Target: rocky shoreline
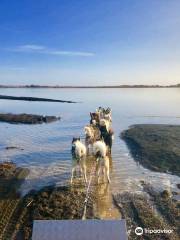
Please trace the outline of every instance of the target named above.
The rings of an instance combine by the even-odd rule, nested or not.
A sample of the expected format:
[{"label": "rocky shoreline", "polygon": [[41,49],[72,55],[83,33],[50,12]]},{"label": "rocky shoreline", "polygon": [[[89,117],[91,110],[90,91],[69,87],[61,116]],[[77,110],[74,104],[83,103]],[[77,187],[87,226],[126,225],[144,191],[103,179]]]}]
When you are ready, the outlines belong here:
[{"label": "rocky shoreline", "polygon": [[[6,162],[1,164],[0,165],[0,239],[17,239],[30,240],[32,234],[33,220],[36,219],[48,220],[55,219],[82,219],[84,211],[84,202],[86,194],[84,187],[76,186],[78,187],[59,187],[53,186],[45,187],[38,191],[32,191],[22,198],[18,191],[20,186],[28,174],[28,169],[18,168],[11,162]],[[92,195],[89,199],[86,212],[86,218],[90,219],[95,217],[93,211],[93,202]]]},{"label": "rocky shoreline", "polygon": [[149,170],[174,174],[180,177],[180,126],[178,125],[142,124],[138,124],[140,125],[135,125],[131,127],[127,130],[123,131],[121,135],[122,138],[126,143],[129,148],[133,158],[145,167],[151,169]]},{"label": "rocky shoreline", "polygon": [[49,123],[60,120],[60,117],[52,116],[35,115],[33,114],[24,114],[26,113],[20,114],[4,113],[0,113],[0,122],[5,122],[15,124],[21,123],[22,124],[36,124]]},{"label": "rocky shoreline", "polygon": [[[128,239],[131,240],[142,239],[151,240],[179,240],[180,228],[179,216],[180,202],[176,201],[171,198],[171,194],[166,190],[160,193],[155,191],[152,187],[153,186],[143,183],[142,184],[144,188],[144,192],[140,193],[133,193],[127,192],[121,193],[114,195],[114,201],[116,205],[120,211],[122,215],[122,217],[126,219],[128,232]],[[151,234],[144,232],[142,236],[136,236],[135,231],[136,227],[141,227],[144,229],[161,229],[172,230],[172,233],[161,233]]]}]

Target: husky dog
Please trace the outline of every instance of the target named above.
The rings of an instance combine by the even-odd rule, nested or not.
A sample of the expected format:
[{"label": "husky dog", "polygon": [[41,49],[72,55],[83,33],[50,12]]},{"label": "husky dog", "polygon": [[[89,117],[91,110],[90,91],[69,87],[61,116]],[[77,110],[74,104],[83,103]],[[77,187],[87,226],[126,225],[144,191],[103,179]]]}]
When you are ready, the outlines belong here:
[{"label": "husky dog", "polygon": [[95,124],[96,122],[96,125],[99,125],[100,120],[100,116],[98,112],[91,113],[90,111],[90,118],[91,116],[90,123],[91,124]]},{"label": "husky dog", "polygon": [[97,108],[99,109],[96,109],[96,113],[98,113],[100,117],[100,119],[105,119],[109,121],[112,121],[111,110],[109,107],[106,109],[105,109],[101,107]]},{"label": "husky dog", "polygon": [[103,158],[101,157],[99,158],[98,163],[98,171],[97,169],[98,175],[98,182],[99,184],[100,176],[101,171],[105,177],[105,173],[109,184],[111,181],[110,182],[109,171],[109,157],[107,156],[103,157]]},{"label": "husky dog", "polygon": [[100,107],[97,109],[96,108],[96,113],[99,114],[99,118],[102,119],[104,118],[104,108]]},{"label": "husky dog", "polygon": [[107,130],[108,133],[110,129],[110,121],[109,121],[105,119],[101,119],[100,122],[100,127],[103,126],[105,126]]},{"label": "husky dog", "polygon": [[111,153],[112,145],[114,138],[114,133],[112,129],[109,130],[109,132],[107,131],[106,126],[100,126],[99,128],[101,135],[101,139],[103,139],[105,143],[108,148],[110,155]]},{"label": "husky dog", "polygon": [[105,157],[107,153],[107,149],[106,145],[103,140],[100,140],[93,143],[93,155],[96,156],[97,159],[100,155],[100,157]]},{"label": "husky dog", "polygon": [[78,165],[80,167],[80,171],[81,173],[84,177],[85,182],[87,183],[86,168],[86,147],[80,140],[80,138],[73,138],[72,143],[72,148],[71,150],[73,159],[75,164],[74,165],[72,169],[71,183],[72,183],[74,175],[74,173]]},{"label": "husky dog", "polygon": [[91,151],[91,146],[95,140],[95,132],[94,128],[90,125],[84,127],[85,135],[85,143],[87,151],[87,154],[88,156]]},{"label": "husky dog", "polygon": [[100,131],[98,127],[91,124],[92,125],[88,125],[84,127],[85,135],[85,143],[87,150],[87,154],[91,153],[90,152],[90,148],[91,148],[93,143],[99,139],[100,139],[100,135],[101,135]]},{"label": "husky dog", "polygon": [[86,126],[84,127],[85,135],[87,138],[91,138],[91,139],[95,137],[95,135],[93,127],[92,128],[89,124],[89,126]]},{"label": "husky dog", "polygon": [[110,183],[109,170],[109,158],[107,156],[107,148],[105,143],[103,142],[105,141],[99,140],[101,141],[96,141],[93,145],[93,154],[96,158],[98,167],[97,169],[98,175],[98,184],[99,182],[100,173],[103,172],[103,174],[107,173],[106,174],[108,181],[108,183]]},{"label": "husky dog", "polygon": [[[92,146],[92,143],[100,139],[103,139],[106,145],[109,149],[110,154],[111,152],[112,144],[114,136],[113,132],[111,128],[112,119],[111,114],[111,109],[109,108],[106,109],[102,107],[99,107],[96,111],[95,113],[90,113],[91,118],[90,125],[93,128],[89,128],[89,129],[85,127],[86,141],[86,145],[88,153],[89,155],[90,149],[90,143]],[[93,136],[93,130],[91,130],[95,127],[97,127],[99,131],[99,133],[98,137]]]},{"label": "husky dog", "polygon": [[107,121],[112,122],[112,116],[111,109],[109,108],[107,108],[104,113],[104,119],[109,120]]}]

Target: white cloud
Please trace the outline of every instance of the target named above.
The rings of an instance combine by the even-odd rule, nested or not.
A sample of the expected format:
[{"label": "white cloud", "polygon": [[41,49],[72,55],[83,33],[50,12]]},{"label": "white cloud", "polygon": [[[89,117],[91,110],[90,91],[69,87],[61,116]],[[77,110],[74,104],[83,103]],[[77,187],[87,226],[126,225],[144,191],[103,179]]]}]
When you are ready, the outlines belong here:
[{"label": "white cloud", "polygon": [[16,52],[34,53],[44,54],[60,56],[72,56],[87,57],[91,57],[95,56],[95,53],[91,52],[77,51],[69,51],[59,50],[48,48],[44,46],[40,45],[28,44],[27,45],[23,45],[15,47],[16,48],[10,48],[6,50]]},{"label": "white cloud", "polygon": [[73,56],[91,57],[95,55],[95,53],[89,52],[85,52],[71,51],[63,51],[53,50],[45,52],[46,53],[48,53],[54,55],[58,55]]},{"label": "white cloud", "polygon": [[42,50],[47,49],[43,46],[37,45],[21,45],[23,46],[19,46],[15,49],[18,50],[24,51],[28,50],[37,51],[38,50]]}]

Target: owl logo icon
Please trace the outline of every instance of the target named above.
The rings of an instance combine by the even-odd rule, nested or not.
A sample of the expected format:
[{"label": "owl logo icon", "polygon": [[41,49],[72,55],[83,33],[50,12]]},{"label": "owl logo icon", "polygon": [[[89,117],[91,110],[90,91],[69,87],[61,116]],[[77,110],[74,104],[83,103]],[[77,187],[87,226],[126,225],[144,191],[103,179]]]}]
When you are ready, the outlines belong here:
[{"label": "owl logo icon", "polygon": [[135,230],[135,234],[140,236],[141,235],[143,234],[143,228],[139,227],[138,226]]}]

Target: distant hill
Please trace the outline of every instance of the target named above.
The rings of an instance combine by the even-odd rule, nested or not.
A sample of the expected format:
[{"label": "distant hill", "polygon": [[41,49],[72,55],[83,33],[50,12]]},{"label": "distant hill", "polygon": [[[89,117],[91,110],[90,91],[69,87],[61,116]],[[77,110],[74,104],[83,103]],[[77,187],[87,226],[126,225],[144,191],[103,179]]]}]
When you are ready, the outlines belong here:
[{"label": "distant hill", "polygon": [[179,88],[180,86],[180,84],[170,85],[163,86],[161,85],[108,85],[110,86],[106,85],[87,86],[83,85],[76,86],[70,85],[36,85],[32,84],[30,85],[0,85],[0,88]]}]

